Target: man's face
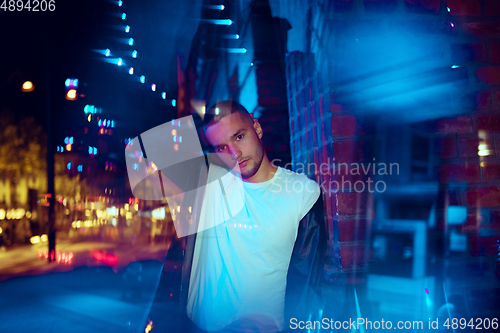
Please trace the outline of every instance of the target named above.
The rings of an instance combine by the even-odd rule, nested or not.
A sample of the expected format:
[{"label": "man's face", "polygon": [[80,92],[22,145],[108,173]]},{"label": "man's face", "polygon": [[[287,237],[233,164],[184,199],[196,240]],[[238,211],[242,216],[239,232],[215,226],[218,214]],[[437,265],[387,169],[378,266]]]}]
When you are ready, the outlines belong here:
[{"label": "man's face", "polygon": [[235,162],[238,161],[242,178],[246,179],[250,178],[256,174],[260,167],[264,157],[264,150],[260,140],[262,136],[262,129],[257,120],[253,120],[253,124],[249,121],[245,121],[240,113],[237,112],[224,117],[214,124],[209,126],[206,131],[206,137],[215,150],[218,155],[228,166],[232,168]]}]

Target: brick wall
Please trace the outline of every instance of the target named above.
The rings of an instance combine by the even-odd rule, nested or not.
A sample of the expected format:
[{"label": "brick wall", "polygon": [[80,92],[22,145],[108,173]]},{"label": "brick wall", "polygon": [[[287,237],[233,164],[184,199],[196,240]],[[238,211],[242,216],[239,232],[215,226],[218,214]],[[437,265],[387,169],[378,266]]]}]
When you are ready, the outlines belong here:
[{"label": "brick wall", "polygon": [[[482,222],[478,220],[477,208],[491,207],[491,217],[487,219],[488,227],[500,227],[500,19],[500,1],[494,0],[329,0],[310,4],[310,18],[304,37],[308,42],[307,52],[293,51],[287,55],[287,74],[292,158],[295,169],[302,165],[326,163],[330,165],[330,173],[308,172],[310,176],[322,184],[347,177],[349,172],[331,174],[332,162],[363,163],[374,157],[373,133],[366,129],[358,112],[335,97],[343,93],[337,90],[336,37],[344,25],[334,22],[349,22],[351,27],[358,18],[368,18],[372,24],[392,15],[407,17],[409,26],[420,34],[441,35],[448,50],[445,56],[469,77],[456,91],[450,91],[450,103],[442,104],[458,116],[437,120],[434,136],[438,145],[438,164],[440,188],[446,199],[439,202],[450,204],[467,205],[470,217],[464,226],[470,233],[468,255],[491,255],[491,239],[477,236]],[[365,267],[370,259],[370,225],[373,214],[371,193],[364,192],[327,190],[322,193],[325,203],[333,270],[340,272],[353,272]],[[491,153],[485,157],[478,157],[478,147],[480,143],[486,144]],[[366,181],[367,176],[349,176],[351,181]],[[444,214],[439,227],[446,229]],[[439,212],[444,213],[447,207],[441,206]]]},{"label": "brick wall", "polygon": [[[436,130],[440,152],[439,179],[449,197],[449,204],[468,206],[468,221],[458,228],[468,235],[468,256],[498,256],[498,251],[492,251],[493,244],[500,242],[500,236],[479,237],[481,229],[500,229],[500,154],[499,150],[500,138],[500,75],[498,38],[500,37],[500,1],[492,0],[445,0],[446,5],[449,9],[450,20],[458,26],[455,42],[451,46],[450,53],[455,62],[468,69],[470,84],[463,100],[464,114],[457,117],[438,120]],[[482,156],[478,156],[478,148],[482,143],[488,152]],[[478,213],[481,208],[487,208],[486,216]],[[440,223],[446,228],[446,219]],[[444,213],[447,208],[442,207]]]},{"label": "brick wall", "polygon": [[[287,54],[287,69],[292,158],[294,170],[306,173],[322,186],[322,198],[326,204],[325,219],[328,232],[328,251],[324,269],[326,278],[333,280],[336,273],[353,273],[366,265],[370,258],[369,233],[371,220],[373,216],[372,203],[372,195],[366,187],[366,179],[372,175],[359,175],[349,169],[352,163],[362,163],[371,158],[371,143],[363,136],[364,130],[356,116],[335,103],[334,93],[329,91],[329,87],[322,84],[321,74],[316,72],[315,55],[311,53],[294,52]],[[340,163],[345,163],[340,167]]]}]

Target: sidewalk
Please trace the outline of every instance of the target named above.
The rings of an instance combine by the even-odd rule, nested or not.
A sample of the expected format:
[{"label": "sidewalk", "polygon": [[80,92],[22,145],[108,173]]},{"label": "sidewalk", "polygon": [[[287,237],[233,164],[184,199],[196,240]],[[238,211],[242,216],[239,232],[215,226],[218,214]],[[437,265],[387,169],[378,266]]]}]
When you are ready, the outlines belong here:
[{"label": "sidewalk", "polygon": [[151,260],[142,262],[142,274],[143,278],[140,284],[134,286],[136,293],[132,296],[124,295],[124,290],[129,287],[121,272],[115,272],[109,267],[98,267],[90,268],[84,267],[76,268],[69,272],[44,274],[46,275],[13,278],[0,283],[0,332],[59,332],[63,331],[75,333],[108,332],[143,332],[147,319],[157,288],[163,263]]}]

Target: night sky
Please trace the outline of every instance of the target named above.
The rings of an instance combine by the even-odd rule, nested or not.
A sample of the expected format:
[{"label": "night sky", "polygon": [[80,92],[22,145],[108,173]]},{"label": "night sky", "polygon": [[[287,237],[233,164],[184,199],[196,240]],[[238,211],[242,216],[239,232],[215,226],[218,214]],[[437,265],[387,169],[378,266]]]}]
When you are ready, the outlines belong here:
[{"label": "night sky", "polygon": [[[95,51],[109,48],[121,50],[126,47],[122,41],[128,36],[121,30],[125,24],[120,17],[121,11],[129,10],[127,21],[135,31],[134,38],[144,41],[137,46],[141,55],[147,54],[152,61],[146,62],[143,57],[140,63],[145,72],[158,73],[157,77],[169,82],[162,88],[168,91],[168,97],[173,98],[176,94],[175,65],[171,59],[176,50],[172,50],[169,61],[160,61],[166,57],[161,51],[168,48],[168,43],[154,42],[150,23],[156,18],[159,22],[163,22],[157,7],[166,2],[153,1],[147,6],[139,1],[125,1],[123,8],[118,8],[117,1],[94,0],[78,1],[55,1],[56,11],[37,12],[0,10],[1,51],[0,84],[0,110],[10,109],[17,117],[34,116],[44,127],[46,119],[47,82],[50,86],[50,104],[53,116],[53,127],[56,141],[67,136],[70,131],[81,131],[87,121],[83,109],[87,103],[103,109],[104,117],[115,120],[117,127],[114,133],[121,138],[133,137],[155,126],[170,120],[176,115],[175,109],[156,96],[152,96],[149,85],[142,86],[127,74],[129,64],[121,67],[103,62],[104,56]],[[79,79],[79,93],[87,96],[76,101],[65,101],[65,79],[74,77]],[[20,85],[26,80],[32,80],[36,91],[29,93],[20,92]],[[161,66],[169,67],[169,72],[165,71]],[[168,30],[158,32],[167,35]],[[183,54],[189,50],[184,46]]]}]

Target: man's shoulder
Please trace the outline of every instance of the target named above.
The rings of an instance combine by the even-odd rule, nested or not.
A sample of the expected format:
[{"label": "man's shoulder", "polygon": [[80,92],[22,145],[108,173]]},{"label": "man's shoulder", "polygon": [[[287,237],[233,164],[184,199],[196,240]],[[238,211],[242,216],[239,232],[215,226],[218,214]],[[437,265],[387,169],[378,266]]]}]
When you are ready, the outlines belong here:
[{"label": "man's shoulder", "polygon": [[278,171],[281,176],[282,174],[284,179],[285,179],[297,181],[308,182],[312,182],[316,184],[317,184],[314,180],[309,178],[306,174],[302,173],[298,173],[294,171],[280,167],[278,167]]}]

